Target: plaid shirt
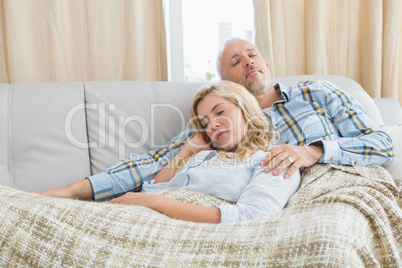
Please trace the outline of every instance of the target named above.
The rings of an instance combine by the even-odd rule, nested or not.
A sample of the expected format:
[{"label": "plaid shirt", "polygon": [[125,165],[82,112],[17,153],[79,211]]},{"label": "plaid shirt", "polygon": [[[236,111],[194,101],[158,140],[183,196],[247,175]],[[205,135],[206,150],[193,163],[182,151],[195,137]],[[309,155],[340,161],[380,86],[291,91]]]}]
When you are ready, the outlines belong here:
[{"label": "plaid shirt", "polygon": [[280,85],[281,92],[284,100],[274,103],[269,113],[265,110],[273,129],[280,133],[279,144],[310,145],[314,143],[322,143],[324,147],[324,153],[318,163],[326,163],[363,166],[374,165],[383,165],[389,163],[394,157],[391,138],[370,119],[358,101],[352,96],[330,82],[319,80],[306,80],[288,87]]},{"label": "plaid shirt", "polygon": [[[369,118],[362,107],[355,98],[330,82],[318,80],[307,80],[288,87],[279,84],[281,92],[284,99],[273,104],[271,108],[263,110],[267,115],[273,130],[279,132],[280,138],[277,144],[309,145],[318,143],[323,145],[324,153],[317,163],[327,163],[364,166],[371,165],[383,165],[389,163],[394,158],[392,142],[389,136],[384,132],[378,129],[377,125]],[[169,142],[166,148],[152,151],[117,163],[104,172],[88,177],[91,182],[93,188],[95,199],[109,198],[130,191],[139,191],[143,182],[151,180],[179,151],[191,134],[191,130],[187,129]]]}]

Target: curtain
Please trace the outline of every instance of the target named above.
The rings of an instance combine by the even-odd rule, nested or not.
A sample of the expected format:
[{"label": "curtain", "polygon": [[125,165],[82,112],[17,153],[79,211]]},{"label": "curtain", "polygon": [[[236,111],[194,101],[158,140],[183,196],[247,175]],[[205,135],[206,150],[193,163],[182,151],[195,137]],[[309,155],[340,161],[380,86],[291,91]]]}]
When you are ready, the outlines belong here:
[{"label": "curtain", "polygon": [[39,0],[0,0],[0,83],[30,82],[73,81],[108,80],[167,80],[167,66],[166,43],[163,10],[163,0]]},{"label": "curtain", "polygon": [[392,97],[402,102],[402,80],[397,79],[402,72],[402,43],[401,16],[402,8],[399,0],[253,0],[255,14],[256,44],[272,69],[273,75],[278,76],[305,74],[325,74],[344,75],[356,81],[374,98],[385,97]]}]

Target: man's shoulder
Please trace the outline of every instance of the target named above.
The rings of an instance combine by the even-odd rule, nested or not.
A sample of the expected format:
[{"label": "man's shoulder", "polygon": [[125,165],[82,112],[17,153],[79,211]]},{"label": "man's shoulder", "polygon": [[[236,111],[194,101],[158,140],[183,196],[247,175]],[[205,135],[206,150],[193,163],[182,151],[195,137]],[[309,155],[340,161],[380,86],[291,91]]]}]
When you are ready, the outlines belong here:
[{"label": "man's shoulder", "polygon": [[309,96],[328,96],[332,94],[341,95],[345,93],[340,87],[326,80],[309,79],[307,80],[300,81],[292,85],[288,89],[288,94],[293,97],[302,96],[304,97]]}]

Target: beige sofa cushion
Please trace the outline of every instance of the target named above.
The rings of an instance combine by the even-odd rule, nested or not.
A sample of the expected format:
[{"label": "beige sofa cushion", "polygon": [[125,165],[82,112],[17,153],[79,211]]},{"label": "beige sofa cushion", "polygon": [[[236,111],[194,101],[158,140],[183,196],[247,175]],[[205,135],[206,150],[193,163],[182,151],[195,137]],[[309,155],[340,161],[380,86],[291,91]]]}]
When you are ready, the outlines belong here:
[{"label": "beige sofa cushion", "polygon": [[[66,137],[69,136],[82,143],[87,143],[86,126],[84,108],[84,97],[82,83],[73,82],[65,83],[43,83],[11,84],[7,90],[7,98],[6,109],[7,130],[6,137],[8,152],[6,167],[8,167],[6,185],[23,190],[32,191],[44,190],[61,186],[84,178],[90,173],[88,149],[76,146]],[[77,105],[81,105],[81,109],[73,110]],[[66,128],[66,121],[70,115],[71,119],[68,123]]]},{"label": "beige sofa cushion", "polygon": [[87,108],[87,121],[90,149],[92,175],[101,172],[119,160],[134,154],[141,154],[157,148],[164,147],[169,140],[184,130],[187,126],[190,106],[194,95],[201,83],[163,82],[126,81],[124,82],[85,82],[85,89]]},{"label": "beige sofa cushion", "polygon": [[9,142],[8,144],[9,138],[9,127],[8,129],[9,123],[9,97],[10,89],[11,85],[7,84],[0,84],[0,102],[1,100],[0,107],[0,185],[10,185],[11,181],[9,174]]}]

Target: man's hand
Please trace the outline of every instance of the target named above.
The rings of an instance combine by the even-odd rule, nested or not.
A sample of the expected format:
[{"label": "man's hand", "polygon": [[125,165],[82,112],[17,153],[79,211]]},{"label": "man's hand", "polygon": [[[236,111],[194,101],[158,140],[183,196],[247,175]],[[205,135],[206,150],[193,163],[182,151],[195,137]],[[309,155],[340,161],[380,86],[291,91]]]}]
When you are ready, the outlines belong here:
[{"label": "man's hand", "polygon": [[322,145],[300,146],[285,144],[287,145],[280,145],[274,146],[268,150],[269,154],[265,157],[261,163],[262,166],[266,166],[264,169],[265,172],[269,172],[273,169],[273,175],[278,175],[282,173],[285,169],[289,167],[288,171],[285,173],[284,177],[288,178],[294,174],[300,167],[308,167],[314,165],[320,158],[323,154],[324,150]]}]

